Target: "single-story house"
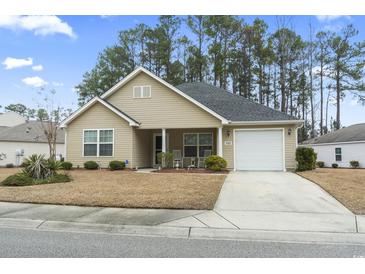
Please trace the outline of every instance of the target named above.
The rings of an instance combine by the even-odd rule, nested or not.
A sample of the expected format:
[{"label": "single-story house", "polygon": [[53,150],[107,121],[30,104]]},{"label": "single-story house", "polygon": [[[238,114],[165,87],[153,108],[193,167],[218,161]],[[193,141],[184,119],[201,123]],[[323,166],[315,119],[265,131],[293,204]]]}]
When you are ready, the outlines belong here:
[{"label": "single-story house", "polygon": [[[49,146],[40,121],[28,121],[27,122],[10,127],[0,129],[0,166],[5,166],[8,164],[12,164],[16,166],[20,165],[26,157],[28,157],[33,154],[43,154],[47,157],[49,157]],[[60,129],[57,134],[56,153],[59,159],[64,152],[64,135],[63,130]]]},{"label": "single-story house", "polygon": [[291,170],[296,168],[295,151],[297,144],[297,128],[302,125],[302,121],[288,115],[211,85],[203,83],[186,83],[175,87],[145,69],[140,67],[134,71],[106,92],[100,97],[95,97],[67,118],[61,125],[65,129],[66,159],[76,165],[82,166],[85,161],[92,160],[97,162],[103,167],[107,167],[110,160],[120,160],[127,161],[127,166],[131,168],[156,166],[158,152],[174,151],[181,155],[184,166],[196,163],[210,152],[225,158],[230,169],[243,170]]},{"label": "single-story house", "polygon": [[331,167],[332,163],[337,163],[339,167],[350,167],[350,161],[359,161],[360,167],[365,168],[365,122],[360,124],[355,124],[318,137],[310,139],[301,143],[302,146],[312,147],[317,154],[317,161],[323,161],[327,167]]}]

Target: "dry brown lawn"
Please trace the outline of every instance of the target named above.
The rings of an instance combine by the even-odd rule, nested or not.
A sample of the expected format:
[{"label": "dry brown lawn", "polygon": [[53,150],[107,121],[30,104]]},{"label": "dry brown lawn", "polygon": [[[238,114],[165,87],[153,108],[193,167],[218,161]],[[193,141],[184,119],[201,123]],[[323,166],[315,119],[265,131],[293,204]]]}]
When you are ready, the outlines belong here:
[{"label": "dry brown lawn", "polygon": [[[68,172],[74,181],[67,183],[63,183],[17,187],[8,187],[0,186],[0,201],[24,202],[57,204],[91,206],[121,207],[140,208],[163,208],[186,209],[212,209],[218,197],[222,185],[226,176],[222,175],[178,174],[146,174],[129,171],[89,170],[75,170]],[[19,170],[13,169],[0,168],[0,181],[4,179],[8,176],[17,172]]]},{"label": "dry brown lawn", "polygon": [[332,195],[349,209],[356,214],[365,214],[365,169],[344,169],[318,168],[312,171],[298,172],[298,174],[316,183]]}]

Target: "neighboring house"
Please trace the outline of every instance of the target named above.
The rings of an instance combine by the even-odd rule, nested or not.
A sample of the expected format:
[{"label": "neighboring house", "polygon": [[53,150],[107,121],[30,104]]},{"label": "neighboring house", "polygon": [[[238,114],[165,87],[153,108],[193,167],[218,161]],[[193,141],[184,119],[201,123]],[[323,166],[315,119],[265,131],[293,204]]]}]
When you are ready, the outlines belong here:
[{"label": "neighboring house", "polygon": [[0,114],[0,129],[3,127],[12,127],[26,122],[26,118],[17,113],[10,111],[9,112],[1,113]]},{"label": "neighboring house", "polygon": [[[6,158],[0,160],[0,166],[4,166],[7,164],[21,165],[23,159],[33,154],[43,154],[49,157],[49,147],[47,141],[41,122],[37,121],[30,121],[11,127],[0,129],[0,154],[6,155]],[[64,135],[63,130],[60,129],[57,135],[56,154],[61,155],[64,153]]]},{"label": "neighboring house", "polygon": [[201,83],[187,83],[175,87],[143,68],[138,68],[100,97],[95,97],[65,120],[61,126],[66,129],[66,159],[76,165],[82,166],[85,161],[92,160],[96,161],[103,167],[107,167],[110,160],[127,160],[130,168],[156,166],[158,152],[179,150],[184,158],[184,166],[191,164],[192,158],[196,160],[208,151],[221,156],[227,160],[228,168],[240,170],[291,170],[296,167],[295,154],[297,143],[297,129],[303,122],[293,117],[207,84]]},{"label": "neighboring house", "polygon": [[300,145],[303,146],[312,147],[317,154],[317,161],[323,161],[327,167],[331,167],[332,163],[337,163],[341,167],[350,167],[349,162],[353,160],[359,161],[360,167],[365,168],[365,123],[348,126],[322,136],[305,141]]}]

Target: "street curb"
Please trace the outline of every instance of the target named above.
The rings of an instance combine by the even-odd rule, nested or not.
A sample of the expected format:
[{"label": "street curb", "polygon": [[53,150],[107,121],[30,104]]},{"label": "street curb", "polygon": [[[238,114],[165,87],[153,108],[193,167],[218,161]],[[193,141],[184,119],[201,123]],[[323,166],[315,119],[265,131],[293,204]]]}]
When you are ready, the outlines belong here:
[{"label": "street curb", "polygon": [[290,231],[247,230],[227,229],[202,228],[186,227],[150,226],[124,225],[116,225],[69,222],[22,219],[0,218],[0,227],[6,228],[27,229],[41,231],[74,232],[72,233],[97,233],[118,235],[141,236],[178,238],[191,239],[214,240],[256,241],[282,242],[291,243],[326,244],[346,244],[365,245],[365,234],[361,233],[306,232]]}]

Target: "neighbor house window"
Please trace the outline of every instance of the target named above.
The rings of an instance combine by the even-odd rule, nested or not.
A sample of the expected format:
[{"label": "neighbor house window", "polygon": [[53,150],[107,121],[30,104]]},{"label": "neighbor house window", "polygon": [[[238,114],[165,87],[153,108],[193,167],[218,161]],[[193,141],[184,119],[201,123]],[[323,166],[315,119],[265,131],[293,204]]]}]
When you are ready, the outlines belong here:
[{"label": "neighbor house window", "polygon": [[151,96],[151,86],[134,86],[133,89],[133,98],[150,98]]},{"label": "neighbor house window", "polygon": [[341,148],[335,148],[335,157],[336,161],[342,161],[342,152]]},{"label": "neighbor house window", "polygon": [[213,137],[212,133],[186,133],[188,134],[184,134],[184,157],[204,157],[204,151],[207,150],[211,150],[212,152],[213,144]]},{"label": "neighbor house window", "polygon": [[84,130],[84,137],[83,151],[84,149],[83,155],[86,156],[113,156],[113,144],[114,142],[113,137],[114,133],[113,129],[96,129],[94,130]]}]

